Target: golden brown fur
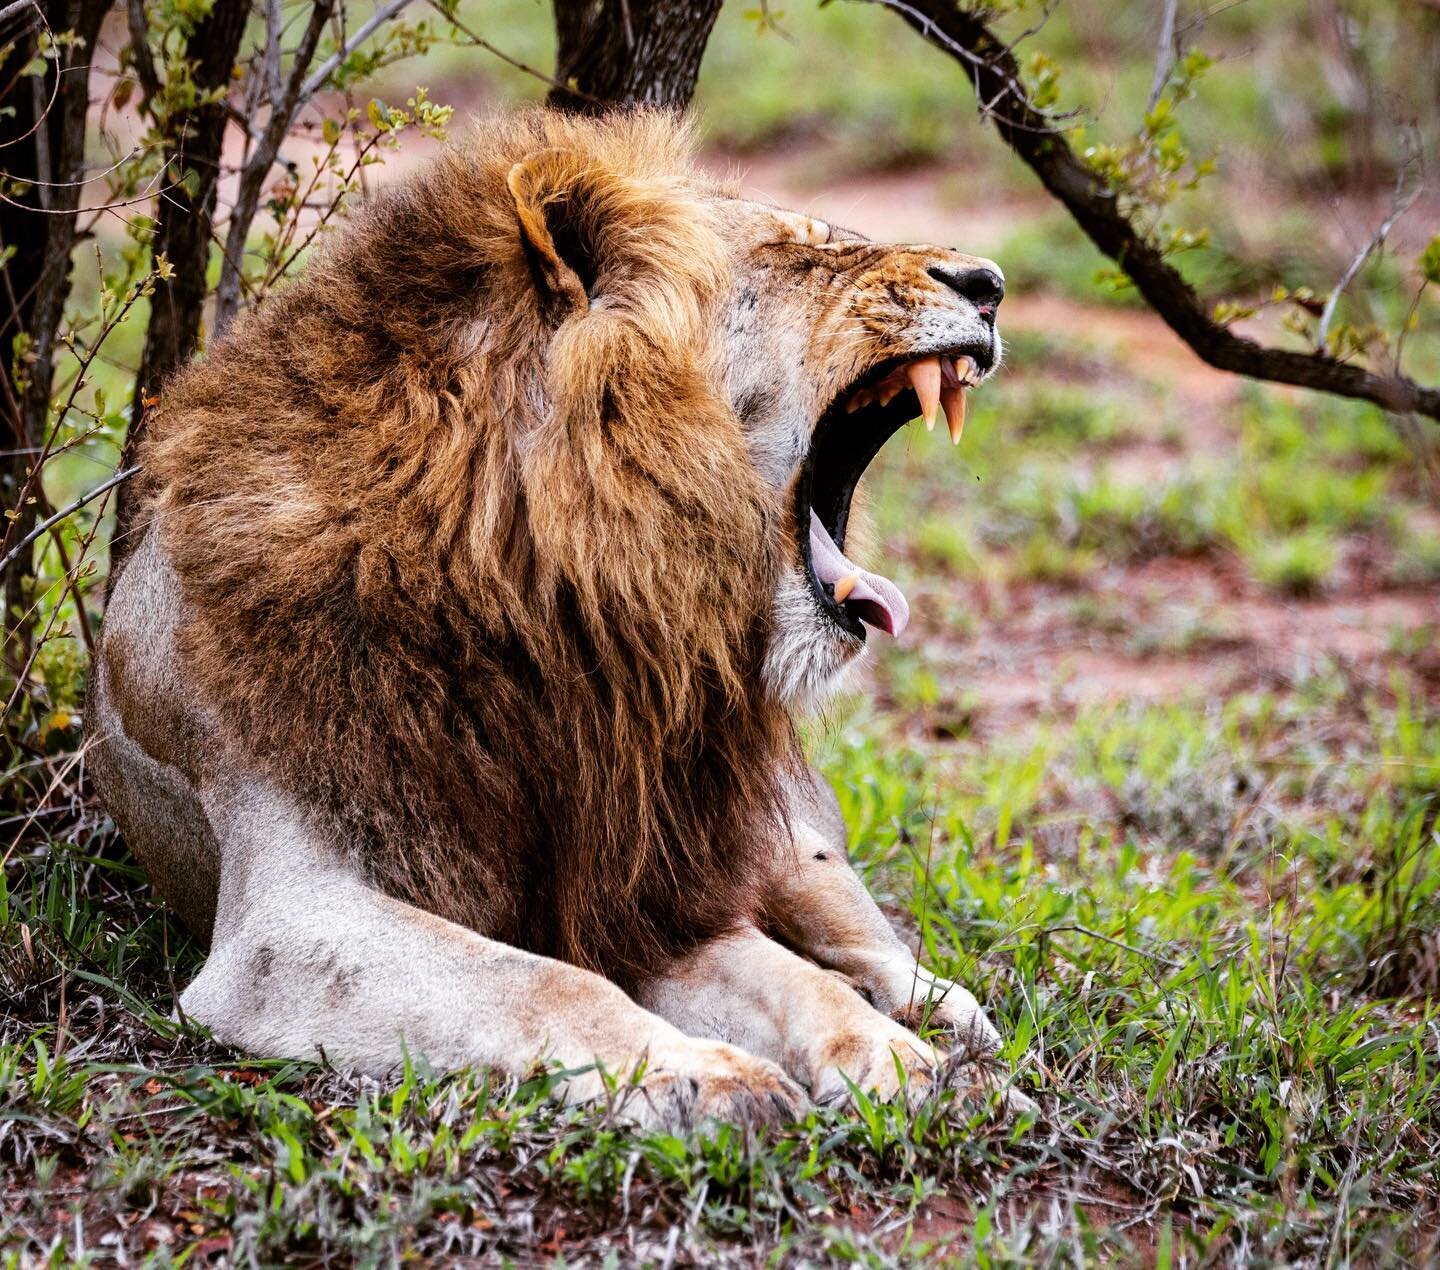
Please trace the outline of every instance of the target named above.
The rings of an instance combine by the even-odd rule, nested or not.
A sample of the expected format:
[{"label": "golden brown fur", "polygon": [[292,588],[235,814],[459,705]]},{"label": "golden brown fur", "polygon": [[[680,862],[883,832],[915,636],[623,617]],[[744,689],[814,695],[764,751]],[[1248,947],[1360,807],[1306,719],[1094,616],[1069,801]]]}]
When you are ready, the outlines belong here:
[{"label": "golden brown fur", "polygon": [[[769,619],[767,607],[730,603],[730,594],[770,595],[775,582],[778,503],[749,463],[739,421],[714,384],[714,307],[725,286],[726,258],[680,128],[667,117],[643,113],[596,123],[537,113],[490,125],[480,145],[451,150],[421,178],[366,210],[330,250],[166,391],[144,448],[150,510],[162,516],[189,614],[180,645],[229,742],[341,833],[376,884],[393,895],[504,941],[596,969],[623,982],[755,912],[752,878],[781,831],[778,780],[795,748],[788,717],[756,690]],[[567,322],[589,291],[602,297],[584,322]]]}]

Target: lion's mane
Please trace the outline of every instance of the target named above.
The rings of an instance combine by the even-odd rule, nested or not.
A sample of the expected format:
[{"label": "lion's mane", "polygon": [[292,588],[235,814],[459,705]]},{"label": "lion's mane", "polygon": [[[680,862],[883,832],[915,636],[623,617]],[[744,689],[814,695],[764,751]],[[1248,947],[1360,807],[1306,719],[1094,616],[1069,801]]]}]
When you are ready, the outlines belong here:
[{"label": "lion's mane", "polygon": [[[536,112],[493,123],[359,215],[297,282],[284,286],[164,392],[143,446],[149,512],[160,515],[188,609],[180,645],[230,744],[339,834],[384,891],[486,934],[627,980],[753,911],[757,854],[771,850],[779,825],[778,773],[795,752],[792,725],[758,688],[775,572],[778,504],[753,471],[740,425],[716,381],[717,305],[726,282],[725,256],[684,129],[662,114],[639,113],[596,122]],[[586,291],[575,306],[521,230],[535,216]]]}]

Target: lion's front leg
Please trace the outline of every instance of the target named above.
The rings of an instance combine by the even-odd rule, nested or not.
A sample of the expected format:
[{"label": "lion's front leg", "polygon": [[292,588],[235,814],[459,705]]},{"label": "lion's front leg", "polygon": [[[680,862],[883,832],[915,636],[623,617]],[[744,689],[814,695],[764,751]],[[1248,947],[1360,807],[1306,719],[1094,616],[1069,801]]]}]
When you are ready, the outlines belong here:
[{"label": "lion's front leg", "polygon": [[182,996],[182,1009],[228,1043],[263,1056],[317,1058],[378,1074],[397,1068],[407,1054],[426,1057],[435,1067],[490,1066],[520,1076],[541,1058],[574,1072],[561,1088],[568,1100],[608,1098],[597,1063],[620,1083],[615,1102],[622,1117],[647,1124],[681,1127],[709,1119],[750,1122],[790,1119],[806,1106],[804,1094],[775,1064],[715,1040],[690,1036],[644,1009],[608,980],[578,967],[512,948],[373,890],[339,849],[317,839],[303,816],[261,781],[249,781],[206,795],[206,810],[220,840],[223,864],[214,940],[209,960]]},{"label": "lion's front leg", "polygon": [[791,839],[778,847],[766,883],[766,916],[778,935],[809,958],[850,978],[878,1009],[913,1028],[939,1028],[950,1034],[946,1044],[958,1053],[991,1054],[998,1048],[1000,1037],[973,995],[964,987],[929,971],[906,947],[849,864],[846,828],[832,792],[814,771],[792,793]]},{"label": "lion's front leg", "polygon": [[940,1054],[912,1032],[865,1001],[842,978],[801,957],[749,926],[702,945],[641,986],[636,995],[643,1005],[689,1034],[708,1036],[772,1060],[809,1089],[812,1098],[825,1105],[848,1100],[851,1084],[889,1098],[902,1090],[914,1099],[930,1091],[943,1066]]}]

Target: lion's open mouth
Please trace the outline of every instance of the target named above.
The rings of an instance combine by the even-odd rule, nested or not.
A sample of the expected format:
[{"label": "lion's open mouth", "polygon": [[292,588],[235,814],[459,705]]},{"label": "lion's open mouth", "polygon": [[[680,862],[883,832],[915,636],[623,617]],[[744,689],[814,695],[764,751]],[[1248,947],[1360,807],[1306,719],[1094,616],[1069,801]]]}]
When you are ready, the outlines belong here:
[{"label": "lion's open mouth", "polygon": [[863,641],[866,624],[898,636],[909,620],[908,603],[895,583],[848,560],[843,551],[852,497],[862,474],[893,434],[919,414],[932,429],[939,409],[944,409],[952,441],[958,444],[964,424],[967,389],[979,383],[994,362],[994,349],[972,345],[917,357],[890,359],[873,368],[838,396],[818,422],[797,489],[797,534],[807,577],[823,611],[842,628]]}]

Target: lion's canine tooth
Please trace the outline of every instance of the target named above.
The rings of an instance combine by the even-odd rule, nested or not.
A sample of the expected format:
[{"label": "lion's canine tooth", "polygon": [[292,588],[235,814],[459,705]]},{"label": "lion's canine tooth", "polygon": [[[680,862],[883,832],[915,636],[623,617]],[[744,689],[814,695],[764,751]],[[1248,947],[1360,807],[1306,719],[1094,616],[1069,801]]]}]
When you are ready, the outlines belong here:
[{"label": "lion's canine tooth", "polygon": [[966,413],[966,387],[963,383],[954,387],[946,386],[942,391],[941,398],[952,443],[958,446],[964,429]]},{"label": "lion's canine tooth", "polygon": [[909,364],[906,370],[920,403],[922,415],[928,430],[933,430],[940,399],[941,373],[939,358],[933,356]]},{"label": "lion's canine tooth", "polygon": [[834,586],[834,599],[837,604],[842,604],[853,590],[859,578],[858,573],[851,573],[838,580]]}]

